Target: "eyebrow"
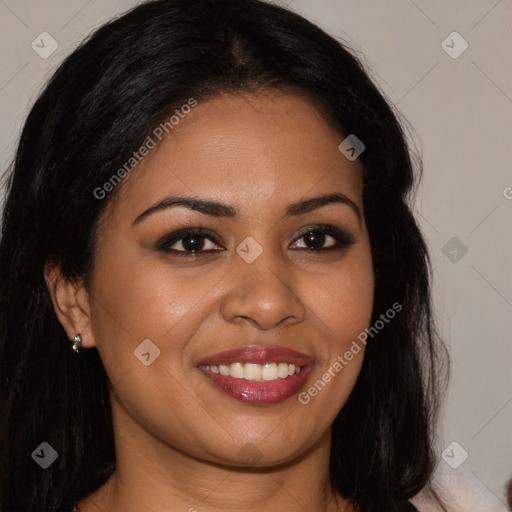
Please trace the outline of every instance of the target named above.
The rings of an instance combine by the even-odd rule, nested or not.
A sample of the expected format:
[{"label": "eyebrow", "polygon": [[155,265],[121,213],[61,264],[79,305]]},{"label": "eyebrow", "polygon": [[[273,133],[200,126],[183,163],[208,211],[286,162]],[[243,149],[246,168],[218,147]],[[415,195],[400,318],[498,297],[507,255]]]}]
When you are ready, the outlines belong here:
[{"label": "eyebrow", "polygon": [[[239,211],[234,207],[221,202],[191,197],[169,196],[155,204],[137,216],[132,225],[136,225],[144,219],[157,212],[176,207],[184,207],[210,216],[226,218],[235,218],[239,217]],[[360,221],[362,220],[362,214],[356,203],[342,193],[334,193],[300,200],[287,206],[284,217],[289,216],[297,216],[308,213],[329,204],[337,203],[349,206],[357,216]]]}]

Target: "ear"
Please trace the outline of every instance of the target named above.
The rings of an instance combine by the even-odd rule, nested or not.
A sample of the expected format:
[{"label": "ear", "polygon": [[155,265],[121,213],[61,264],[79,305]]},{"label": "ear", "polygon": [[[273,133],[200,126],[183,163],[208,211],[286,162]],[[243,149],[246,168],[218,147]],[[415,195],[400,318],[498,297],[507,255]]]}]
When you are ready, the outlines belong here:
[{"label": "ear", "polygon": [[82,348],[90,348],[96,345],[92,334],[91,323],[91,311],[89,301],[89,295],[83,283],[83,280],[70,280],[63,275],[61,268],[57,264],[49,263],[44,266],[44,276],[51,298],[54,310],[59,321],[65,330],[70,341],[73,339],[76,334],[80,334],[82,339]]}]

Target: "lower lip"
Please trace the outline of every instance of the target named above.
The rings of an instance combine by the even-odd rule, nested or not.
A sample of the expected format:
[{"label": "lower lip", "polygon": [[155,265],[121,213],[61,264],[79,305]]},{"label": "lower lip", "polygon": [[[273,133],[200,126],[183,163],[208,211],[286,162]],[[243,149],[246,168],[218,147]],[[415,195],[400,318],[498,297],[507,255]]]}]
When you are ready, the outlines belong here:
[{"label": "lower lip", "polygon": [[296,393],[303,387],[312,369],[312,366],[306,366],[301,369],[300,373],[289,376],[283,379],[279,379],[272,381],[250,381],[212,372],[200,367],[199,369],[215,387],[236,399],[243,402],[258,404],[274,404],[282,402]]}]

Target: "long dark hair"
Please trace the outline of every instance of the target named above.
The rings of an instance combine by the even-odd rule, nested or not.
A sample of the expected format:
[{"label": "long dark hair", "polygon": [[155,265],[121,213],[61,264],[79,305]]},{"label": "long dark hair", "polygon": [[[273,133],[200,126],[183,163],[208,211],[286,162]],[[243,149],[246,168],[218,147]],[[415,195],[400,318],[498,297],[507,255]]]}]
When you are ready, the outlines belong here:
[{"label": "long dark hair", "polygon": [[[435,420],[447,361],[442,343],[436,337],[430,300],[430,270],[426,246],[411,211],[410,196],[421,171],[418,159],[414,159],[398,117],[350,50],[305,19],[285,9],[257,0],[158,0],[144,3],[98,29],[61,64],[32,108],[24,126],[14,162],[6,181],[8,193],[4,210],[0,246],[0,510],[30,512],[71,509],[71,504],[102,486],[116,468],[109,395],[109,381],[96,349],[85,350],[78,358],[70,349],[70,342],[55,315],[43,275],[45,263],[57,262],[68,279],[87,278],[93,273],[96,227],[103,211],[123,184],[102,200],[94,193],[127,161],[159,123],[192,97],[201,102],[220,94],[273,89],[295,92],[314,102],[343,137],[354,133],[367,146],[359,158],[363,167],[364,213],[370,236],[376,281],[373,322],[396,302],[403,310],[368,342],[362,369],[352,394],[333,424],[330,475],[333,487],[359,507],[360,512],[402,510],[408,500],[430,482],[435,465],[433,446]],[[31,460],[31,453],[45,440],[58,452],[58,460],[44,471]]]}]

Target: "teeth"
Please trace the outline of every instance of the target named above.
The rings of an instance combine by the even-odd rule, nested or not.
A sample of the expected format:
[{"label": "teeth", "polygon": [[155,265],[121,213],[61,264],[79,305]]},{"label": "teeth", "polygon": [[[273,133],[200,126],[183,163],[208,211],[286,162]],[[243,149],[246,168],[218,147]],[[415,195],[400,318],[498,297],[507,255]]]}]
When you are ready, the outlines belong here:
[{"label": "teeth", "polygon": [[261,371],[261,378],[266,381],[270,381],[278,379],[278,368],[276,363],[268,363],[263,366],[263,367]]},{"label": "teeth", "polygon": [[286,363],[279,363],[278,368],[278,377],[280,378],[284,378],[288,377],[288,364]]},{"label": "teeth", "polygon": [[302,368],[291,363],[267,363],[263,365],[252,363],[246,363],[244,364],[236,362],[229,365],[209,365],[205,367],[206,370],[223,375],[228,375],[234,378],[243,379],[251,381],[272,381],[285,378],[300,373]]},{"label": "teeth", "polygon": [[244,366],[240,363],[232,363],[230,366],[229,375],[235,378],[239,378],[243,379],[244,377]]},{"label": "teeth", "polygon": [[262,370],[262,366],[258,364],[248,363],[247,362],[244,366],[244,379],[252,381],[256,381],[261,379]]}]

